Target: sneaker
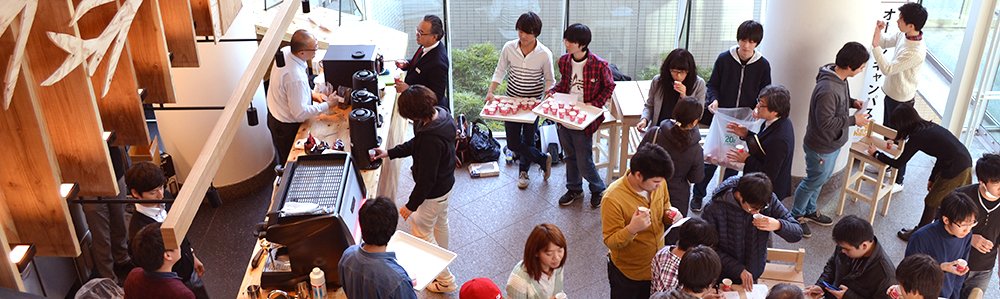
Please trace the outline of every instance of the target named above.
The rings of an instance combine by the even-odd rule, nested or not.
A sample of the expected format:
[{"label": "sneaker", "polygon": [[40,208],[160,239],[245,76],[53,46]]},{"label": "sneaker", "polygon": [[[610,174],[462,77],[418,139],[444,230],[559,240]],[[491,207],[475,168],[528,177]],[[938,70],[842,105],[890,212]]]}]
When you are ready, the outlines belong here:
[{"label": "sneaker", "polygon": [[601,192],[592,194],[591,201],[591,207],[594,208],[600,208],[603,197],[603,191]]},{"label": "sneaker", "polygon": [[543,171],[544,175],[543,174],[543,179],[546,180],[550,177],[551,172],[552,162],[553,159],[551,154],[547,153],[545,155],[545,162],[541,167]]},{"label": "sneaker", "polygon": [[802,222],[800,222],[800,224],[802,231],[803,237],[804,237],[808,238],[812,236],[811,231],[806,223]]},{"label": "sneaker", "polygon": [[527,188],[530,182],[530,180],[526,171],[520,171],[519,177],[518,180],[518,188],[523,189]]},{"label": "sneaker", "polygon": [[692,198],[690,204],[690,209],[695,212],[701,212],[703,207],[703,198],[698,197],[700,198]]},{"label": "sneaker", "polygon": [[879,169],[874,166],[870,164],[866,164],[864,170],[865,172],[870,174],[877,175],[879,171]]},{"label": "sneaker", "polygon": [[801,223],[809,222],[813,222],[821,226],[830,226],[834,223],[831,218],[821,214],[817,211],[816,213],[810,214],[805,215],[797,220]]},{"label": "sneaker", "polygon": [[456,291],[458,287],[453,281],[449,282],[439,280],[435,280],[435,281],[428,285],[426,288],[428,291],[436,293],[448,293]]},{"label": "sneaker", "polygon": [[902,184],[895,183],[892,185],[891,194],[894,194],[903,191],[903,187],[904,188]]},{"label": "sneaker", "polygon": [[911,236],[917,229],[915,226],[913,229],[910,229],[904,228],[897,232],[897,237],[907,243]]},{"label": "sneaker", "polygon": [[560,205],[566,206],[571,204],[575,201],[583,198],[583,192],[581,191],[574,191],[570,190],[560,197],[559,202]]}]

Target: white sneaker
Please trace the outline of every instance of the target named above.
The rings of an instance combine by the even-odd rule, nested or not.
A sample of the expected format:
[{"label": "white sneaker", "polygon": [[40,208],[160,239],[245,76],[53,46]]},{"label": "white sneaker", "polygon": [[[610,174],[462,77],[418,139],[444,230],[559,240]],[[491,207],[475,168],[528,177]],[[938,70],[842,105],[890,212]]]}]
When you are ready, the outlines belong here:
[{"label": "white sneaker", "polygon": [[904,187],[902,184],[895,183],[894,182],[892,186],[891,193],[894,194],[903,191]]},{"label": "white sneaker", "polygon": [[518,180],[518,188],[523,189],[527,188],[530,182],[527,171],[520,171],[519,177]]}]

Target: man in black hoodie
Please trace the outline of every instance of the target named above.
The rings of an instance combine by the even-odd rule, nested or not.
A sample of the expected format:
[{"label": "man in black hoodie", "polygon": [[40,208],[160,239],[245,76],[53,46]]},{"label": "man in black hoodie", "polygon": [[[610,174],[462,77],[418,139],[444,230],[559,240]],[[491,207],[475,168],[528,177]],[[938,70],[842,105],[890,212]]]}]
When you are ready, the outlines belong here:
[{"label": "man in black hoodie", "polygon": [[820,215],[816,209],[816,202],[822,187],[829,179],[833,172],[839,152],[850,138],[849,127],[853,125],[866,126],[869,121],[869,115],[861,112],[852,115],[848,112],[851,107],[861,109],[862,102],[851,98],[847,79],[862,72],[869,58],[868,50],[858,42],[847,42],[837,54],[835,64],[828,64],[821,67],[817,76],[816,83],[810,102],[809,118],[803,142],[803,148],[805,155],[807,177],[803,179],[794,192],[794,202],[791,214],[801,223],[804,237],[811,237],[811,231],[805,222],[813,222],[822,226],[829,226],[834,223],[828,216]]},{"label": "man in black hoodie", "polygon": [[[833,254],[829,259],[815,286],[808,286],[805,291],[814,298],[827,294],[827,298],[848,299],[848,298],[891,299],[886,291],[895,281],[895,268],[893,263],[886,254],[874,234],[870,223],[854,215],[849,215],[839,221],[834,228],[832,234],[837,245]],[[838,287],[839,290],[823,287],[823,283]]]},{"label": "man in black hoodie", "polygon": [[[433,91],[421,85],[411,85],[399,95],[397,102],[400,116],[413,120],[414,132],[413,138],[387,151],[379,148],[374,149],[375,153],[371,157],[372,161],[388,157],[392,159],[413,156],[413,165],[411,169],[415,184],[408,201],[399,211],[403,219],[410,222],[413,235],[447,249],[449,240],[448,209],[448,199],[455,181],[454,174],[456,167],[455,151],[456,125],[449,112],[443,107],[437,106],[437,97]],[[457,289],[454,277],[446,268],[427,289],[433,292],[442,293],[452,292]]]}]

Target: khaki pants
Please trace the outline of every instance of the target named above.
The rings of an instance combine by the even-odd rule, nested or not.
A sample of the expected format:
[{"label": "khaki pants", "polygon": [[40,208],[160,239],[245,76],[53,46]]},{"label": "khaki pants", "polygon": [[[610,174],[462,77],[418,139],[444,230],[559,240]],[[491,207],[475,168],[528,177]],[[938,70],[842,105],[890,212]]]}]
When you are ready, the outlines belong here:
[{"label": "khaki pants", "polygon": [[[411,225],[413,236],[417,237],[446,249],[448,248],[449,237],[448,210],[448,201],[451,191],[441,197],[426,199],[410,216],[408,221]],[[454,277],[446,267],[436,279],[446,282],[454,282]]]}]

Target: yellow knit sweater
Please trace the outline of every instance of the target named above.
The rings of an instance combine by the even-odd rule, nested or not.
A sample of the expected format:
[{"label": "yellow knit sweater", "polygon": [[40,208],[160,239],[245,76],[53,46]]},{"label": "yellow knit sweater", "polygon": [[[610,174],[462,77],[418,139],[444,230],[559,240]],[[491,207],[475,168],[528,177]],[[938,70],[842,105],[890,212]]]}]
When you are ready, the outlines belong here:
[{"label": "yellow knit sweater", "polygon": [[[604,244],[610,249],[610,257],[615,266],[629,279],[638,281],[651,280],[651,262],[658,250],[664,246],[662,238],[666,227],[673,222],[668,216],[668,211],[671,206],[665,181],[658,189],[651,192],[649,201],[643,196],[637,193],[628,182],[628,175],[632,172],[628,170],[626,174],[611,184],[605,192],[601,208]],[[634,213],[639,206],[649,208],[653,222],[650,227],[633,235],[628,232],[626,227],[630,222]]]}]

